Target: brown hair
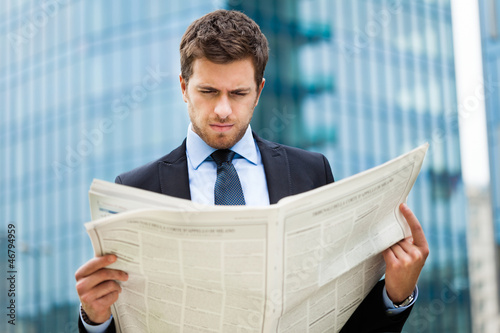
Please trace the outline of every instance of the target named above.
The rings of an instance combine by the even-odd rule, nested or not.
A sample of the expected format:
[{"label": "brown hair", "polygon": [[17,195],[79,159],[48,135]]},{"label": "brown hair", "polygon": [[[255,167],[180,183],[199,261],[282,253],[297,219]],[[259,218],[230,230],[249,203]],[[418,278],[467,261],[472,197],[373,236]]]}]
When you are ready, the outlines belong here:
[{"label": "brown hair", "polygon": [[216,10],[194,21],[186,30],[181,40],[180,47],[181,74],[185,81],[187,82],[193,73],[193,64],[196,59],[205,58],[210,61],[219,64],[224,64],[251,57],[254,67],[255,73],[254,77],[258,88],[263,78],[264,72],[268,59],[268,43],[266,38],[256,23],[246,15],[240,12],[232,10]]}]

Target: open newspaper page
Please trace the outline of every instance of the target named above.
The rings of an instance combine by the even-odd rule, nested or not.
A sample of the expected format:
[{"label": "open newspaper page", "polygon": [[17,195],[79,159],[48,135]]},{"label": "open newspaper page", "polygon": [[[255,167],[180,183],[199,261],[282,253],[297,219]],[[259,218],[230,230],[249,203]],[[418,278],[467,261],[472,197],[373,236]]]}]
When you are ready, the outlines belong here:
[{"label": "open newspaper page", "polygon": [[306,332],[339,331],[365,297],[384,274],[385,266],[381,252],[411,234],[409,227],[399,209],[399,204],[405,201],[419,173],[428,145],[426,144],[387,163],[330,185],[280,201],[280,218],[283,222],[283,265],[283,312],[279,321],[279,332],[295,331]]},{"label": "open newspaper page", "polygon": [[409,234],[409,229],[398,209],[399,203],[404,202],[419,172],[427,147],[425,145],[383,165],[321,188],[281,200],[278,204],[267,207],[218,207],[198,205],[188,201],[102,181],[94,181],[89,194],[93,221],[85,224],[97,256],[113,252],[119,259],[111,267],[129,272],[129,281],[121,283],[123,291],[112,309],[118,332],[159,331],[176,332],[338,332],[385,271],[380,253]]},{"label": "open newspaper page", "polygon": [[187,211],[192,210],[207,210],[215,207],[195,203],[191,201],[168,196],[145,190],[94,179],[89,192],[89,197],[91,216],[92,220],[131,210],[146,208],[156,208],[160,207],[175,210]]},{"label": "open newspaper page", "polygon": [[229,208],[225,214],[209,211],[176,211],[161,209],[135,210],[92,222],[86,225],[94,247],[96,254],[115,253],[119,258],[110,268],[123,270],[129,273],[129,281],[121,283],[122,293],[112,309],[118,331],[126,332],[234,332],[243,329],[247,332],[263,332],[267,279],[270,275],[267,267],[277,265],[268,260],[268,243],[276,217],[268,208],[248,210]]}]

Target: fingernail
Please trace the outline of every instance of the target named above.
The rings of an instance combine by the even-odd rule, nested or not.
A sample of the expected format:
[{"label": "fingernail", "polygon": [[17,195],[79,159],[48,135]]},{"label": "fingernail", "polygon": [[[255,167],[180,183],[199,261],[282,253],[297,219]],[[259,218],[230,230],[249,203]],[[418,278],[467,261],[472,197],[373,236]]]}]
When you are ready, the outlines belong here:
[{"label": "fingernail", "polygon": [[116,257],[112,255],[108,257],[108,262],[114,262],[116,258]]},{"label": "fingernail", "polygon": [[406,203],[402,203],[402,208],[404,209],[408,209],[408,207]]}]

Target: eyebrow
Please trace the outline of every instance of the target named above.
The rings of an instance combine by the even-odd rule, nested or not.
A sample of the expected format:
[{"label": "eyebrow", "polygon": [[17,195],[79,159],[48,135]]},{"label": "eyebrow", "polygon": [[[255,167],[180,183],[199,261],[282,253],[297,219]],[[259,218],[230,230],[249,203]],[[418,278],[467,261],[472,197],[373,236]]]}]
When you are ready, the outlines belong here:
[{"label": "eyebrow", "polygon": [[229,91],[232,92],[250,92],[251,90],[251,88],[247,87],[243,88],[237,88],[233,90]]},{"label": "eyebrow", "polygon": [[[202,90],[211,90],[218,91],[220,90],[209,85],[199,84],[201,85],[197,85],[196,88]],[[232,93],[237,92],[249,92],[251,91],[251,87],[240,87],[242,88],[237,88],[229,91]]]},{"label": "eyebrow", "polygon": [[205,85],[197,85],[196,88],[199,89],[216,90],[218,90],[212,87],[213,86]]}]

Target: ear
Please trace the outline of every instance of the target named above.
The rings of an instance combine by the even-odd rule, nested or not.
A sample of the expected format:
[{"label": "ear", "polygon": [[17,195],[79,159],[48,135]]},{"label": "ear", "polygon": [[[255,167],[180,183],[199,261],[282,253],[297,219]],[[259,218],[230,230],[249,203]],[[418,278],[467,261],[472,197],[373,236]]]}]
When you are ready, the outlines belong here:
[{"label": "ear", "polygon": [[259,101],[261,93],[264,87],[265,83],[265,78],[263,78],[261,83],[257,88],[257,97],[254,105],[254,109],[256,107]]},{"label": "ear", "polygon": [[181,89],[183,97],[184,102],[188,103],[187,96],[187,83],[184,79],[180,73],[179,76],[179,77]]}]

